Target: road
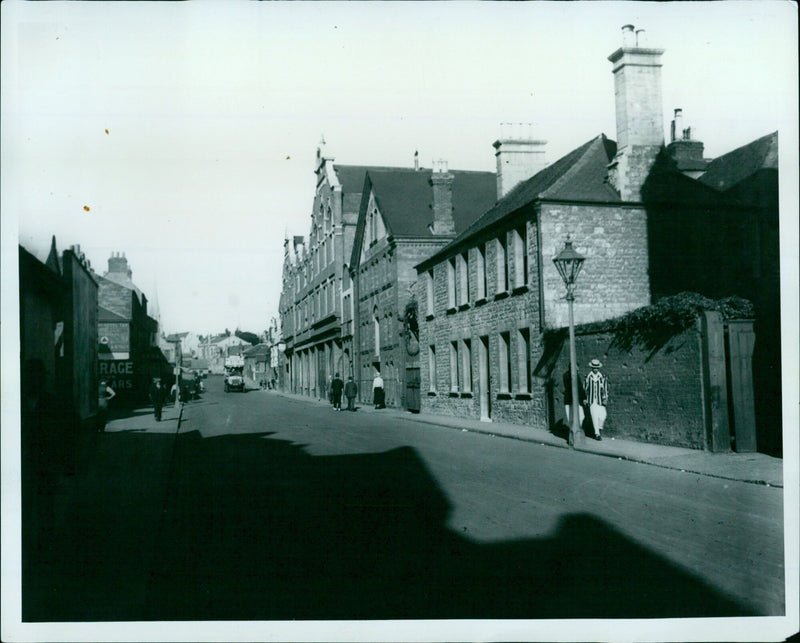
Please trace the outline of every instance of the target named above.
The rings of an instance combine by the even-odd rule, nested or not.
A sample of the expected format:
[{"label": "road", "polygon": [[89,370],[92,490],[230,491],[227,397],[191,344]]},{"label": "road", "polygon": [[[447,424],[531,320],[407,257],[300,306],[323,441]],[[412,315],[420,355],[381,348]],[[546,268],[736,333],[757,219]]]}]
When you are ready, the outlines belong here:
[{"label": "road", "polygon": [[124,462],[107,466],[96,484],[106,490],[76,511],[70,539],[92,546],[63,575],[75,575],[78,564],[85,580],[59,586],[77,598],[58,603],[66,616],[98,620],[239,620],[451,618],[642,618],[773,615],[784,614],[782,490],[687,473],[519,441],[389,417],[379,411],[335,412],[329,406],[267,392],[223,393],[221,379],[211,377],[202,400],[186,405],[180,431],[102,436],[107,445],[125,439]]}]

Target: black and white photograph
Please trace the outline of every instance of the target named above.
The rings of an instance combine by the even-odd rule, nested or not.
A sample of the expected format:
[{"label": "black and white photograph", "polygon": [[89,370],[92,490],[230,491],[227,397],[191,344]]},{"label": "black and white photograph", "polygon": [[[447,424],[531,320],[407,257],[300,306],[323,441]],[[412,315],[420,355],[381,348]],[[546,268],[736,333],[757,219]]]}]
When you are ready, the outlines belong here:
[{"label": "black and white photograph", "polygon": [[253,0],[164,2],[2,2],[1,229],[2,255],[2,641],[783,641],[800,631],[798,524],[798,15],[791,2],[261,2]]}]

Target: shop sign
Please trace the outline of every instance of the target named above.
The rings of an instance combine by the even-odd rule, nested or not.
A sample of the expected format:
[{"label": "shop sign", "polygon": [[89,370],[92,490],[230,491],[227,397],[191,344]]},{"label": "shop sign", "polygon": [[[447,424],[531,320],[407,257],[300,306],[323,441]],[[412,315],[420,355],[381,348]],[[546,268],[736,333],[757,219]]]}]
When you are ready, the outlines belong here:
[{"label": "shop sign", "polygon": [[106,379],[110,387],[115,390],[130,390],[135,388],[134,379],[135,370],[133,360],[99,360],[99,375],[101,379]]}]

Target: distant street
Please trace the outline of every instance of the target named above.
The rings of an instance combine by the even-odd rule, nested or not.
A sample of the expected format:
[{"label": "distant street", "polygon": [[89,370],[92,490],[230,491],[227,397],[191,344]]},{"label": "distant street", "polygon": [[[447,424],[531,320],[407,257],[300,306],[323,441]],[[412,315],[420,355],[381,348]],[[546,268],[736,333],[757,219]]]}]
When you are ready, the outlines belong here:
[{"label": "distant street", "polygon": [[782,490],[714,478],[389,417],[378,411],[334,412],[331,407],[270,392],[223,393],[221,378],[209,377],[204,399],[187,404],[179,434],[166,422],[159,430],[119,432],[99,436],[95,457],[105,456],[79,483],[94,496],[62,510],[63,551],[54,552],[55,563],[42,573],[32,616],[71,620],[183,620],[456,618],[685,617],[783,614]]}]

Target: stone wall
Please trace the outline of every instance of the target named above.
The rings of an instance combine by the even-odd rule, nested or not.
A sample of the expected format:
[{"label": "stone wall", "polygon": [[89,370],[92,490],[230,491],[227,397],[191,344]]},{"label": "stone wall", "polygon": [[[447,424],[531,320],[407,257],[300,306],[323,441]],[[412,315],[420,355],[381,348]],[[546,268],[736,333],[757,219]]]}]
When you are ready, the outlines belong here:
[{"label": "stone wall", "polygon": [[[638,346],[627,351],[614,344],[614,333],[582,333],[579,328],[576,334],[576,350],[579,376],[583,379],[589,372],[588,362],[594,357],[603,363],[602,370],[609,379],[608,415],[603,435],[608,438],[617,437],[639,441],[700,449],[705,447],[705,416],[703,397],[702,341],[699,324],[672,338],[655,352]],[[551,424],[566,423],[563,400],[563,376],[569,365],[569,345],[565,331],[561,343],[557,341],[549,360],[549,376]]]},{"label": "stone wall", "polygon": [[541,206],[540,216],[541,224],[542,264],[545,326],[551,328],[567,327],[568,321],[568,308],[564,300],[565,286],[552,260],[562,249],[569,233],[577,251],[586,257],[575,291],[575,323],[580,324],[614,318],[636,308],[650,304],[650,289],[648,273],[647,212],[641,207],[594,205],[578,205],[546,203]]},{"label": "stone wall", "polygon": [[[511,228],[525,226],[527,241],[527,285],[510,284],[509,288],[499,289],[497,236],[506,239],[509,275],[514,275],[516,267],[511,230],[494,230],[496,236],[483,238],[468,251],[469,263],[470,299],[468,303],[448,311],[448,282],[446,261],[434,266],[434,312],[432,316],[427,311],[427,290],[425,273],[419,276],[415,289],[420,315],[420,342],[421,411],[476,418],[481,416],[479,383],[480,377],[478,356],[481,342],[488,339],[489,415],[492,419],[546,428],[544,381],[533,376],[533,367],[541,358],[541,348],[537,340],[539,331],[538,254],[536,222],[528,219]],[[451,389],[450,345],[455,341],[463,347],[463,340],[469,340],[471,360],[471,392]],[[511,358],[509,363],[510,387],[507,393],[501,383],[501,336],[507,333]],[[528,333],[529,349],[526,357],[530,371],[530,388],[521,382],[520,359],[522,338],[520,332]],[[477,299],[478,264],[476,260],[479,247],[483,253],[486,270],[486,298]],[[436,348],[436,375],[433,384],[429,374],[428,355],[431,344]]]}]

